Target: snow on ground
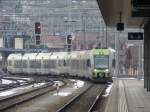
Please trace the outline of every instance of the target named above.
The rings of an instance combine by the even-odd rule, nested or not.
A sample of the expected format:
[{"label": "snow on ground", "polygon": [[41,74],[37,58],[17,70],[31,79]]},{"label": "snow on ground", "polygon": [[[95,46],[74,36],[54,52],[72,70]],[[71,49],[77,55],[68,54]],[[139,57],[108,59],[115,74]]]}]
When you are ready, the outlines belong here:
[{"label": "snow on ground", "polygon": [[62,90],[61,90],[58,88],[56,88],[60,90],[56,90],[58,91],[52,95],[57,96],[67,96],[73,93],[78,89],[84,86],[85,84],[85,82],[83,81],[78,80],[70,79],[73,83],[73,85],[71,85],[68,87]]},{"label": "snow on ground", "polygon": [[35,88],[45,85],[45,83],[35,83],[37,84],[28,85],[30,86],[21,87],[13,88],[13,89],[1,92],[0,93],[0,97],[8,96],[16,93],[21,92],[25,90],[28,90],[34,87],[37,87]]},{"label": "snow on ground", "polygon": [[16,83],[16,81],[9,80],[5,79],[1,79],[1,84],[7,84]]},{"label": "snow on ground", "polygon": [[102,96],[106,97],[109,96],[110,92],[112,88],[113,84],[110,85],[109,84],[105,91],[105,94]]}]

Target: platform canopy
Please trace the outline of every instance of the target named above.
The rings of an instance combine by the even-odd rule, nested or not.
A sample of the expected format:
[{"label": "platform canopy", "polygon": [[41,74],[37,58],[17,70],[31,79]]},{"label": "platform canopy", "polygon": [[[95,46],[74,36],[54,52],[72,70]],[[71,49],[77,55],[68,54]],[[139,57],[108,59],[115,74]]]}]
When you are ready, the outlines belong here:
[{"label": "platform canopy", "polygon": [[125,24],[125,27],[139,28],[140,26],[140,28],[144,25],[147,20],[147,18],[139,17],[132,17],[131,14],[132,16],[132,11],[131,0],[97,0],[99,5],[99,7],[106,23],[108,27],[109,26],[114,26],[119,22],[120,12],[122,13],[122,22],[126,23]]}]

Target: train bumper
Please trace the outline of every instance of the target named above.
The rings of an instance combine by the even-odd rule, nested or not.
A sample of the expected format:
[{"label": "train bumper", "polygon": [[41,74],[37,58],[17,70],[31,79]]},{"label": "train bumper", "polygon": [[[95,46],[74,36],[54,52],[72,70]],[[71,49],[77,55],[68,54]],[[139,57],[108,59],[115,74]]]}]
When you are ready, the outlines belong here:
[{"label": "train bumper", "polygon": [[112,77],[111,79],[110,74],[108,70],[108,68],[106,72],[106,70],[94,70],[93,74],[92,79],[94,82],[112,82]]}]

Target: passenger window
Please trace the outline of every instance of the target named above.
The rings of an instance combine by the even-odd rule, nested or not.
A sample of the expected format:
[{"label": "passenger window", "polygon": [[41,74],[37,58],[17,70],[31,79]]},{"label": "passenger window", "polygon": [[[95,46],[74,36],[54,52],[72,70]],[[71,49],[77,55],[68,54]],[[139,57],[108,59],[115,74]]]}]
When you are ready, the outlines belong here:
[{"label": "passenger window", "polygon": [[91,67],[91,62],[89,58],[87,61],[87,67]]},{"label": "passenger window", "polygon": [[66,62],[65,59],[63,65],[66,66]]}]

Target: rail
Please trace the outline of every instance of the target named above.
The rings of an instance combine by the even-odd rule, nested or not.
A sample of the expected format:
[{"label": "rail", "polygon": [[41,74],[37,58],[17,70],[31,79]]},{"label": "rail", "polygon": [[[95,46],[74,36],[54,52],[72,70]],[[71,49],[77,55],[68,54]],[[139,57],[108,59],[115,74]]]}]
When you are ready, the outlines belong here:
[{"label": "rail", "polygon": [[[80,98],[81,101],[85,99],[87,96],[86,95],[89,95],[88,92],[94,92],[92,90],[96,87],[93,85],[89,86],[88,88],[78,95],[74,97],[70,100],[68,101],[70,102],[68,102],[55,112],[67,112],[68,109],[69,111],[70,107],[71,109],[74,103],[74,107],[72,108],[77,107],[77,109],[81,107],[76,106],[76,104],[79,105],[76,103]],[[98,93],[100,93],[98,95],[93,96],[93,102],[91,105],[90,102],[86,101],[89,102],[86,104],[90,104],[88,111],[88,112],[92,112],[95,107],[96,104],[99,99],[102,95],[106,87],[106,84],[105,86],[101,88]],[[84,110],[84,106],[83,108],[81,106],[82,112],[85,112],[82,110]],[[78,110],[79,112],[81,111],[79,110]],[[83,96],[85,95],[86,97]],[[96,100],[95,97],[95,96],[96,96]],[[86,108],[88,108],[87,106]]]},{"label": "rail", "polygon": [[[8,97],[0,99],[0,106],[1,104],[0,108],[0,111],[5,110],[20,103],[30,100],[34,98],[42,95],[47,93],[48,92],[56,90],[56,88],[57,87],[51,86],[55,84],[52,82],[50,83],[49,83],[41,87],[37,88],[33,88],[32,90],[28,91],[18,94],[17,94],[13,96]],[[65,84],[61,86],[63,86],[67,84],[63,83]]]}]

